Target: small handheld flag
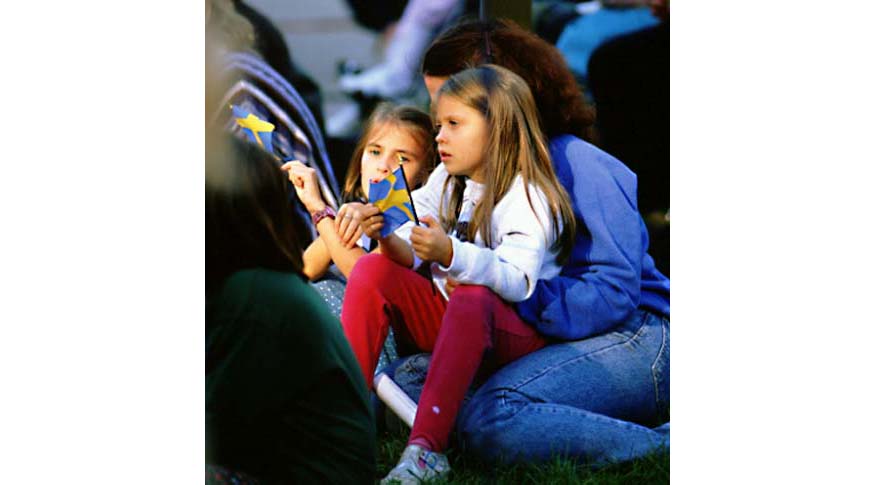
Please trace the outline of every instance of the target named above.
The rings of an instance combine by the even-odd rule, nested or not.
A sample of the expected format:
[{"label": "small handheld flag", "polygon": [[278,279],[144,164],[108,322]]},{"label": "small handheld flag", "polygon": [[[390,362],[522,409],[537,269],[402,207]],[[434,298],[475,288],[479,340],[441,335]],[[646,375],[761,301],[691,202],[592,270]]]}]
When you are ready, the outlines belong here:
[{"label": "small handheld flag", "polygon": [[249,139],[263,148],[267,151],[273,154],[272,137],[275,126],[268,122],[260,119],[253,114],[235,105],[231,105],[236,124],[241,127]]},{"label": "small handheld flag", "polygon": [[369,199],[384,215],[384,223],[380,236],[386,237],[408,221],[412,220],[418,223],[404,175],[403,167],[400,167],[391,173],[384,179],[378,182],[370,182]]},{"label": "small handheld flag", "polygon": [[[380,232],[381,237],[386,237],[406,222],[412,219],[419,227],[419,222],[409,188],[406,183],[406,178],[404,172],[403,163],[399,163],[399,168],[380,182],[371,182],[369,189],[369,199],[384,215],[384,225]],[[416,271],[429,281],[433,281],[430,264],[424,264]],[[435,285],[432,283],[432,291],[435,292]]]}]

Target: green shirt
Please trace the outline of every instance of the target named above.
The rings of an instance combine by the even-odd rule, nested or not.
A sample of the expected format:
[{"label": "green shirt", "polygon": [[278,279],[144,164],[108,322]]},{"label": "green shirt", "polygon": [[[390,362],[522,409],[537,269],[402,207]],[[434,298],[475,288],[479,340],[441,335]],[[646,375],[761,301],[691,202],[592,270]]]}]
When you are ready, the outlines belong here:
[{"label": "green shirt", "polygon": [[206,408],[207,462],[242,471],[267,482],[298,483],[372,483],[375,475],[376,442],[374,421],[361,371],[338,322],[315,291],[298,275],[258,269],[235,272],[208,301],[206,315]]}]

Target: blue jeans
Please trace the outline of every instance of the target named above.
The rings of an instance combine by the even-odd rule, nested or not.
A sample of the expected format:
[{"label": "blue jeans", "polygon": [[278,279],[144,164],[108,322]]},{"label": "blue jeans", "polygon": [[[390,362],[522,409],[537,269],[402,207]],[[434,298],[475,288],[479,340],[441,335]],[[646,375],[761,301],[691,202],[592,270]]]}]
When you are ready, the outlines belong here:
[{"label": "blue jeans", "polygon": [[[546,461],[558,455],[577,458],[593,464],[604,464],[638,458],[669,444],[669,320],[639,309],[627,322],[610,332],[578,341],[553,344],[508,364],[486,380],[463,406],[456,423],[459,440],[467,451],[485,460]],[[425,372],[421,357],[415,356],[391,366],[396,382],[415,399],[420,392],[414,387],[425,379],[415,374]]]}]

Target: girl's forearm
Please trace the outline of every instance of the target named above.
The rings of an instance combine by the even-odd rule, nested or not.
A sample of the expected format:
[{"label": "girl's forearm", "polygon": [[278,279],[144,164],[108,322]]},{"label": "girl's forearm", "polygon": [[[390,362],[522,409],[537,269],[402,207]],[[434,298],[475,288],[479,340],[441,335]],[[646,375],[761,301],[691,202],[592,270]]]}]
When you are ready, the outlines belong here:
[{"label": "girl's forearm", "polygon": [[413,251],[409,244],[395,234],[391,234],[385,238],[379,240],[379,246],[381,253],[385,255],[397,263],[410,269],[414,264]]},{"label": "girl's forearm", "polygon": [[308,246],[303,255],[304,266],[303,271],[306,277],[311,281],[320,278],[327,270],[331,263],[331,257],[327,247],[321,238],[317,238]]},{"label": "girl's forearm", "polygon": [[326,252],[329,256],[329,262],[333,261],[344,276],[348,278],[357,260],[366,253],[361,247],[355,246],[351,249],[345,246],[336,232],[334,225],[334,221],[328,218],[323,218],[317,227],[319,234],[319,240],[326,249]]}]

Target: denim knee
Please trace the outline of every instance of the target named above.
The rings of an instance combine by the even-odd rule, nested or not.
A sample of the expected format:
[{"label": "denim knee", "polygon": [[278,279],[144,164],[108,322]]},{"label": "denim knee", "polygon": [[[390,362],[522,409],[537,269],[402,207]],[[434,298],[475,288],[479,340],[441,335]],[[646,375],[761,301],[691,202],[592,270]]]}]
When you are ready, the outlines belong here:
[{"label": "denim knee", "polygon": [[462,410],[457,420],[457,429],[460,442],[465,450],[484,460],[493,461],[501,459],[512,460],[514,454],[520,451],[520,436],[508,424],[519,411],[532,401],[522,393],[508,389],[481,389]]}]

